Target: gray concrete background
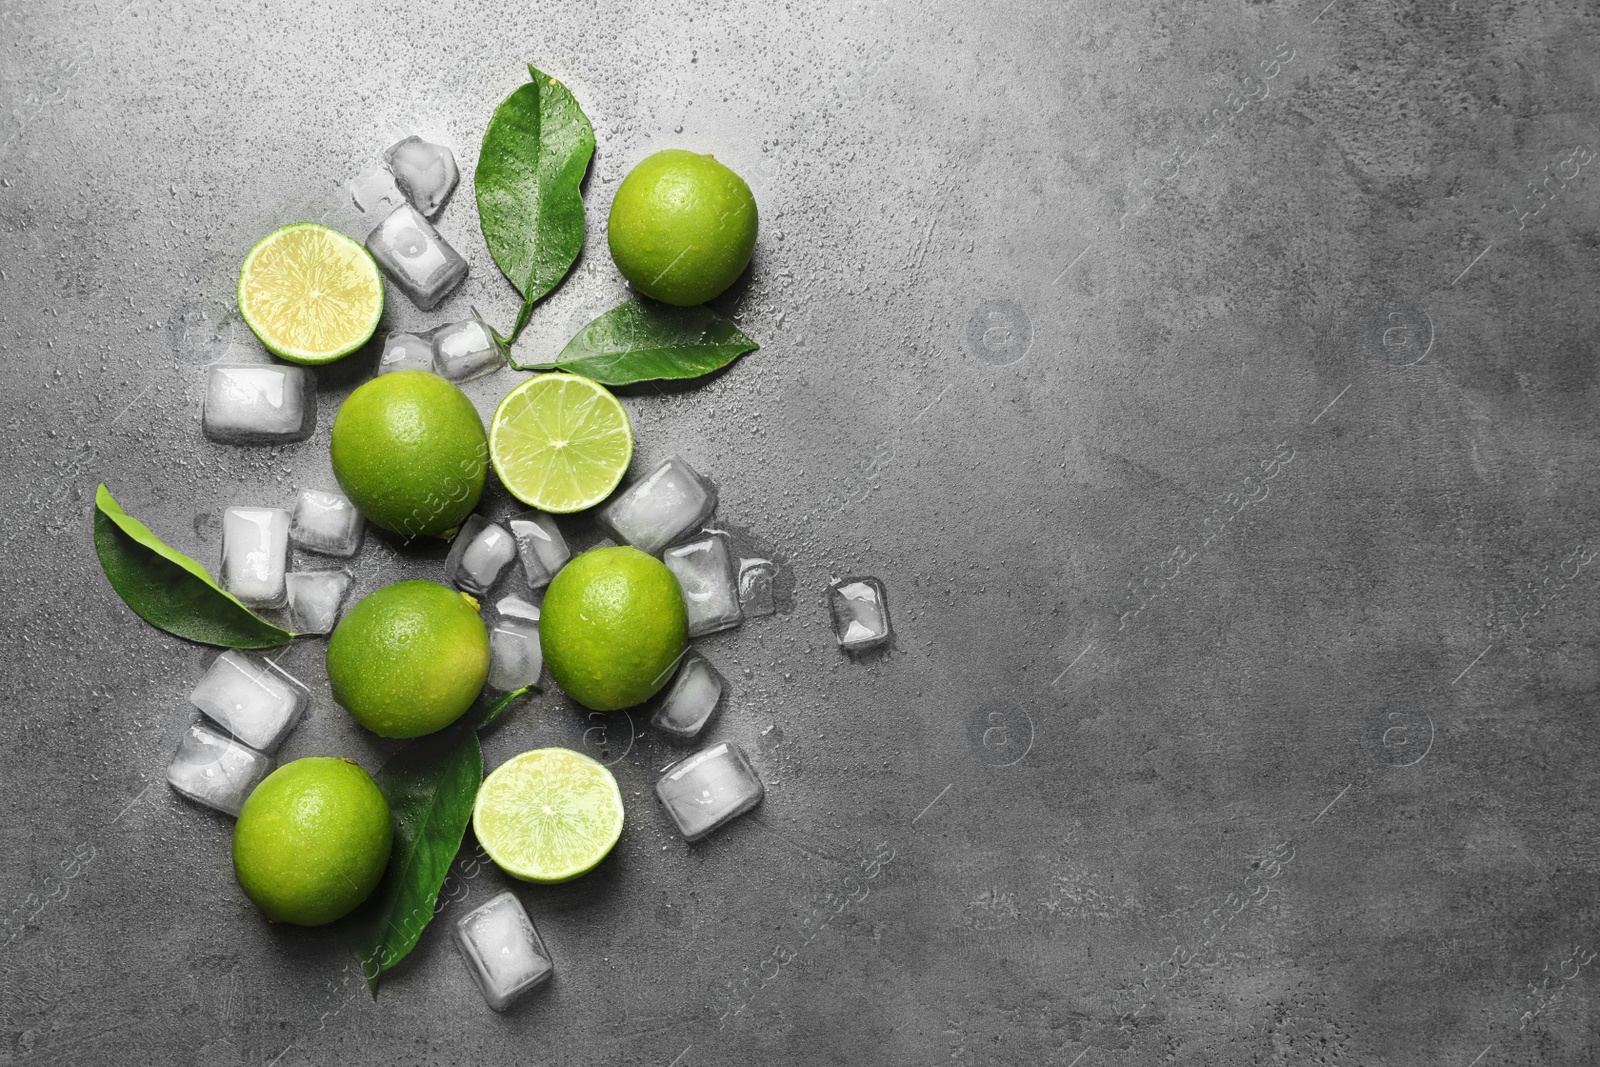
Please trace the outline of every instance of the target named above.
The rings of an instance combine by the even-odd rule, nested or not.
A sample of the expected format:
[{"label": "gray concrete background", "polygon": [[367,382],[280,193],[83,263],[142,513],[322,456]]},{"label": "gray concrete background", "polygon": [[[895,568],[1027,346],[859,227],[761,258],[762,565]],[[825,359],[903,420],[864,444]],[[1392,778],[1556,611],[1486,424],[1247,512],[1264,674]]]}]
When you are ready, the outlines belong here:
[{"label": "gray concrete background", "polygon": [[[0,716],[0,1062],[232,1064],[1060,1064],[1581,1064],[1597,1048],[1596,578],[1596,282],[1600,277],[1600,11],[1581,0],[914,4],[461,3],[222,5],[72,0],[0,5],[0,311],[5,715]],[[223,354],[263,359],[230,298],[243,252],[276,224],[307,217],[353,226],[341,183],[413,131],[455,147],[465,178],[440,227],[473,268],[465,288],[431,316],[394,297],[387,327],[432,326],[478,307],[503,326],[516,309],[478,234],[469,177],[485,122],[531,61],[566,81],[597,126],[585,257],[535,318],[521,351],[548,352],[625,293],[602,244],[611,193],[633,162],[665,145],[713,151],[754,186],[764,223],[749,281],[722,302],[763,350],[695,388],[627,390],[643,468],[680,451],[721,486],[720,521],[778,557],[794,590],[789,612],[702,642],[735,691],[711,736],[743,744],[769,787],[764,807],[697,847],[675,836],[648,790],[674,752],[622,715],[590,720],[555,696],[529,702],[485,742],[488,765],[541,743],[585,746],[613,763],[631,808],[621,845],[600,872],[563,888],[516,887],[556,957],[556,979],[503,1017],[486,1010],[443,927],[508,884],[494,869],[457,871],[460,895],[374,1002],[330,935],[265,925],[231,878],[228,819],[177,800],[161,779],[208,651],[145,627],[109,592],[92,553],[90,515],[97,480],[174,544],[215,566],[223,506],[288,503],[296,486],[328,486],[331,414],[376,362],[371,350],[321,374],[319,430],[304,444],[263,450],[212,446],[198,432],[201,368]],[[821,591],[850,572],[884,579],[898,640],[886,655],[850,662],[833,649]],[[319,641],[305,641],[282,662],[314,688],[313,710],[280,755],[346,754],[374,770],[389,752],[330,702]],[[358,593],[441,566],[372,538],[356,563]],[[521,375],[507,370],[467,387],[485,414]],[[513,503],[494,486],[483,509],[504,515]]]}]

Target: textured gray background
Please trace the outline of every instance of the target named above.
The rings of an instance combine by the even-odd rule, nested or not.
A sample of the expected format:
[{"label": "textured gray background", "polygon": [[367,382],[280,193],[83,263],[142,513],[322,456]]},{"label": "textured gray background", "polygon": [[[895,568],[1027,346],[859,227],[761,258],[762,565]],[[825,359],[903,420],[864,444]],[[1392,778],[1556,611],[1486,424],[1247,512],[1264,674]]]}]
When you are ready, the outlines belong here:
[{"label": "textured gray background", "polygon": [[[936,4],[886,3],[305,3],[224,15],[207,3],[67,2],[0,6],[0,311],[5,715],[0,716],[0,1062],[646,1064],[1500,1064],[1593,1062],[1597,1049],[1596,640],[1596,282],[1600,275],[1600,12],[1585,0]],[[721,485],[720,521],[779,558],[795,593],[787,613],[702,642],[735,690],[712,735],[743,744],[769,786],[765,806],[698,847],[682,843],[648,792],[673,751],[617,716],[591,721],[554,697],[528,703],[486,742],[487,763],[548,742],[585,747],[613,761],[631,808],[621,845],[600,872],[563,888],[516,887],[556,956],[557,978],[503,1017],[487,1011],[442,926],[507,885],[495,869],[457,871],[459,896],[374,1003],[329,934],[267,927],[231,879],[228,819],[177,800],[161,779],[207,653],[143,625],[109,592],[91,551],[90,514],[97,480],[179,547],[215,565],[223,506],[288,503],[296,486],[328,486],[331,414],[376,361],[371,350],[323,373],[317,435],[289,448],[219,448],[199,435],[201,368],[219,356],[263,359],[230,299],[243,252],[278,223],[312,217],[355,228],[340,184],[409,132],[455,146],[465,178],[440,227],[472,263],[466,286],[433,316],[393,299],[387,326],[431,326],[477,307],[504,326],[515,304],[478,236],[469,177],[485,122],[531,60],[568,83],[597,126],[585,258],[536,316],[521,350],[546,353],[624,294],[601,236],[613,190],[634,161],[670,144],[714,152],[754,186],[764,223],[749,281],[721,303],[764,347],[719,378],[685,390],[629,390],[642,468],[680,451]],[[889,653],[853,663],[832,647],[821,590],[849,572],[885,580],[898,638]],[[314,691],[313,710],[281,755],[343,754],[375,769],[388,752],[330,702],[317,641],[283,659]],[[369,537],[356,591],[440,568]],[[522,375],[507,370],[467,387],[484,412]]]}]

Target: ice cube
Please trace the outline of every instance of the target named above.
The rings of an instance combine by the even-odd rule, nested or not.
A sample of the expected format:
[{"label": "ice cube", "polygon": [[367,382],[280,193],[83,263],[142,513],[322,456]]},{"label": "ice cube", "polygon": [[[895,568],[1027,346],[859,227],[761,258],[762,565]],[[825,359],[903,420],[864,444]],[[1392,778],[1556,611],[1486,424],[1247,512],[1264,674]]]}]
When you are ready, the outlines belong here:
[{"label": "ice cube", "polygon": [[290,512],[276,508],[234,507],[226,509],[223,518],[221,585],[248,607],[281,608],[286,603],[286,581]]},{"label": "ice cube", "polygon": [[303,549],[331,556],[346,557],[353,556],[360,546],[364,529],[364,520],[352,503],[341,492],[301,490],[296,497],[290,534],[293,542]]},{"label": "ice cube", "polygon": [[755,807],[764,796],[764,787],[741,750],[729,741],[703,749],[671,767],[655,785],[658,798],[686,840],[696,841]]},{"label": "ice cube", "polygon": [[395,182],[416,209],[430,218],[438,214],[457,185],[459,175],[455,159],[450,148],[432,144],[412,135],[394,145],[386,152],[386,159]]},{"label": "ice cube", "polygon": [[309,700],[309,689],[285,672],[261,657],[236,650],[227,650],[216,659],[191,694],[191,703],[242,743],[262,753],[272,753],[297,723]]},{"label": "ice cube", "polygon": [[677,578],[683,593],[688,615],[688,636],[695,637],[740,625],[742,619],[737,580],[728,539],[724,534],[714,533],[707,537],[666,550],[662,559]]},{"label": "ice cube", "polygon": [[541,613],[541,608],[516,595],[509,595],[496,602],[496,612],[503,618],[521,619],[538,623]]},{"label": "ice cube", "polygon": [[236,817],[250,793],[272,770],[272,761],[268,756],[240,744],[200,723],[195,723],[186,729],[167,771],[168,782],[175,790],[191,799]]},{"label": "ice cube", "polygon": [[518,997],[545,981],[554,969],[539,934],[515,894],[506,890],[460,920],[456,927],[457,943],[489,1006],[496,1011],[503,1011]]},{"label": "ice cube", "polygon": [[346,183],[346,187],[358,209],[364,214],[380,217],[405,203],[406,199],[390,169],[380,164],[368,168]]},{"label": "ice cube", "polygon": [[842,579],[830,588],[829,599],[836,637],[841,648],[852,652],[874,648],[889,642],[892,632],[885,601],[884,587],[878,579],[869,576]]},{"label": "ice cube", "polygon": [[410,204],[402,204],[386,217],[367,237],[366,246],[380,266],[419,309],[426,311],[436,307],[467,275],[467,262],[438,233],[432,225]]},{"label": "ice cube", "polygon": [[509,524],[517,545],[517,550],[531,589],[539,589],[546,585],[567,562],[571,554],[564,537],[552,517],[541,512],[533,511],[513,520]]},{"label": "ice cube", "polygon": [[245,444],[283,443],[304,440],[315,428],[315,388],[311,373],[305,367],[280,365],[214,364],[208,367],[206,392],[203,404],[202,429],[207,438],[220,443]]},{"label": "ice cube", "polygon": [[474,596],[483,596],[493,588],[516,555],[515,544],[510,534],[502,527],[475,514],[468,517],[453,541],[444,565],[445,579],[458,588]]},{"label": "ice cube", "polygon": [[287,601],[293,630],[300,634],[330,634],[339,620],[343,603],[352,582],[352,575],[347,569],[296,572],[286,575]]},{"label": "ice cube", "polygon": [[435,372],[452,381],[463,382],[483,376],[506,366],[504,353],[487,325],[474,313],[471,318],[441,327],[432,333],[433,361]]},{"label": "ice cube", "polygon": [[536,622],[521,619],[501,617],[490,631],[490,666],[487,683],[490,688],[504,692],[539,683],[543,662],[538,626]]},{"label": "ice cube", "polygon": [[377,373],[381,374],[404,370],[434,371],[433,343],[427,338],[410,333],[392,332],[386,337]]},{"label": "ice cube", "polygon": [[744,558],[739,560],[738,587],[740,605],[745,617],[760,617],[773,615],[776,609],[773,593],[773,584],[776,574],[776,567],[770,560],[755,558]]},{"label": "ice cube", "polygon": [[710,515],[715,505],[715,493],[682,458],[674,456],[666,461],[643,480],[632,485],[600,512],[600,519],[621,541],[654,555],[697,527]]},{"label": "ice cube", "polygon": [[684,657],[677,674],[655,703],[656,709],[651,720],[652,726],[676,740],[691,740],[702,730],[716,709],[724,690],[724,680],[705,658],[691,650]]}]

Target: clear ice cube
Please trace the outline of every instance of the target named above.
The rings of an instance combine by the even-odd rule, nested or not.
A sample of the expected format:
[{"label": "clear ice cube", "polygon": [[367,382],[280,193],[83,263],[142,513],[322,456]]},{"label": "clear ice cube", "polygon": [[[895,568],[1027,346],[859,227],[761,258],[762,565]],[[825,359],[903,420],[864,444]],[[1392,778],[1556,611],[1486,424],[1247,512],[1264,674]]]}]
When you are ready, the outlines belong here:
[{"label": "clear ice cube", "polygon": [[762,617],[774,614],[776,609],[773,591],[773,583],[776,576],[776,567],[770,560],[756,558],[744,558],[739,560],[738,580],[738,592],[741,609],[746,617]]},{"label": "clear ice cube", "polygon": [[290,512],[276,508],[234,507],[224,511],[220,584],[248,607],[281,608],[286,603],[286,580]]},{"label": "clear ice cube", "polygon": [[836,582],[829,590],[829,600],[836,637],[841,648],[847,651],[859,651],[877,647],[889,642],[892,631],[886,606],[884,588],[878,579],[870,577],[853,577]]},{"label": "clear ice cube", "polygon": [[198,722],[186,728],[167,771],[168,783],[177,791],[193,800],[236,817],[250,793],[272,771],[272,760],[268,757]]},{"label": "clear ice cube", "polygon": [[506,366],[504,353],[487,325],[474,313],[471,318],[441,327],[432,333],[433,365],[436,373],[452,381],[463,382],[483,376]]},{"label": "clear ice cube", "polygon": [[402,204],[387,216],[368,236],[365,246],[394,283],[420,310],[427,311],[438,305],[466,277],[468,266],[463,257],[449,245],[431,224],[411,204]]},{"label": "clear ice cube", "polygon": [[417,370],[434,373],[434,353],[433,344],[428,338],[405,332],[392,332],[386,337],[377,373],[381,374],[404,370]]},{"label": "clear ice cube", "polygon": [[567,562],[571,554],[564,537],[552,516],[534,511],[510,521],[509,525],[517,544],[517,550],[531,589],[539,589],[546,585]]},{"label": "clear ice cube", "polygon": [[722,742],[701,750],[669,768],[656,785],[657,796],[683,836],[690,841],[699,840],[728,822],[754,808],[764,796],[764,787],[741,750],[730,742]]},{"label": "clear ice cube", "polygon": [[683,459],[675,456],[665,462],[644,479],[632,485],[600,512],[600,520],[620,541],[654,555],[697,527],[710,515],[715,505],[715,493]]},{"label": "clear ice cube", "polygon": [[202,429],[206,437],[220,443],[243,444],[266,444],[299,441],[309,436],[315,427],[315,393],[313,376],[305,367],[276,365],[214,364],[207,368],[207,382],[202,415]]},{"label": "clear ice cube", "polygon": [[662,554],[663,561],[677,578],[683,593],[688,615],[688,636],[695,637],[739,625],[742,620],[737,577],[727,536],[719,532],[707,537],[668,549]]},{"label": "clear ice cube", "polygon": [[290,572],[286,577],[287,600],[292,630],[299,634],[330,634],[338,622],[343,604],[352,582],[352,575],[347,569]]},{"label": "clear ice cube", "polygon": [[704,727],[716,709],[724,691],[724,680],[705,658],[691,650],[684,657],[676,676],[655,702],[655,711],[651,721],[653,727],[676,740],[692,740]]},{"label": "clear ice cube", "polygon": [[495,897],[460,920],[455,928],[457,943],[489,1006],[496,1011],[503,1011],[517,998],[546,980],[553,971],[553,965],[538,932],[515,895],[508,890]]},{"label": "clear ice cube", "polygon": [[542,652],[537,622],[522,619],[501,617],[490,631],[490,666],[487,681],[488,687],[506,693],[526,686],[538,684],[543,664]]},{"label": "clear ice cube", "polygon": [[508,595],[499,600],[495,605],[496,611],[502,618],[519,619],[535,622],[539,621],[541,613],[541,608],[519,596],[513,595]]},{"label": "clear ice cube", "polygon": [[216,659],[191,694],[191,703],[242,743],[262,753],[272,753],[298,722],[309,699],[309,690],[286,672],[261,657],[236,650],[227,650]]},{"label": "clear ice cube", "polygon": [[452,543],[444,565],[445,579],[461,590],[478,597],[485,595],[494,587],[517,554],[513,537],[502,527],[474,513],[464,522]]},{"label": "clear ice cube", "polygon": [[412,135],[392,146],[385,155],[396,184],[417,210],[430,218],[438,214],[457,185],[459,174],[455,159],[450,148],[432,144]]},{"label": "clear ice cube", "polygon": [[397,185],[395,176],[390,169],[380,164],[366,169],[346,183],[346,187],[358,209],[364,214],[379,217],[405,203],[407,198]]},{"label": "clear ice cube", "polygon": [[300,490],[296,499],[289,536],[297,546],[310,551],[337,557],[353,556],[361,544],[365,521],[349,499],[341,493],[315,490]]}]

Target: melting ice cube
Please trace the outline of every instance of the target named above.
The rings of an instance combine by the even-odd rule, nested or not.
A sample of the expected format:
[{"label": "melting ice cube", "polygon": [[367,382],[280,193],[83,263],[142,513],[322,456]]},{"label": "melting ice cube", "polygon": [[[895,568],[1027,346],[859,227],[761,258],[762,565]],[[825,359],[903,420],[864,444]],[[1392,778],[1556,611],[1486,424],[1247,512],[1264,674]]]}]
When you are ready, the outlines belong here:
[{"label": "melting ice cube", "polygon": [[416,209],[431,218],[441,210],[458,183],[458,167],[450,148],[432,144],[413,135],[393,145],[385,155],[395,182]]},{"label": "melting ice cube", "polygon": [[167,771],[167,779],[174,789],[193,800],[236,817],[250,793],[272,770],[272,760],[267,756],[241,744],[197,722],[186,729]]},{"label": "melting ice cube", "polygon": [[393,332],[386,337],[377,373],[381,374],[404,370],[417,370],[434,373],[433,343],[428,339],[411,333]]},{"label": "melting ice cube", "polygon": [[741,609],[746,617],[760,617],[773,615],[776,609],[773,593],[773,584],[776,574],[776,567],[770,560],[755,558],[739,559],[738,590]]},{"label": "melting ice cube", "polygon": [[286,577],[287,601],[293,630],[300,634],[330,634],[338,621],[344,600],[352,583],[352,575],[347,569],[290,572]]},{"label": "melting ice cube", "polygon": [[203,404],[202,430],[209,439],[222,443],[245,444],[281,443],[304,440],[315,428],[315,392],[310,371],[299,366],[215,364],[208,367],[206,392]]},{"label": "melting ice cube", "polygon": [[846,578],[834,584],[829,590],[829,600],[836,637],[841,648],[847,651],[862,651],[888,643],[892,633],[882,584],[878,579],[870,577]]},{"label": "melting ice cube", "polygon": [[671,767],[655,785],[658,798],[684,837],[690,841],[699,840],[728,822],[754,808],[764,796],[764,787],[741,750],[729,741],[703,749]]},{"label": "melting ice cube", "polygon": [[490,631],[490,667],[486,684],[491,688],[506,693],[525,686],[538,685],[543,663],[538,624],[528,620],[501,616]]},{"label": "melting ice cube", "polygon": [[248,607],[281,608],[286,602],[286,575],[290,516],[287,510],[274,508],[234,507],[224,511],[223,526],[221,585]]},{"label": "melting ice cube", "polygon": [[726,534],[714,533],[708,537],[668,549],[662,554],[663,561],[678,579],[687,607],[689,637],[695,637],[740,625],[742,618],[736,574]]},{"label": "melting ice cube", "polygon": [[461,919],[456,926],[457,943],[489,1006],[496,1011],[503,1011],[518,997],[545,981],[554,969],[539,934],[515,895],[507,890]]},{"label": "melting ice cube", "polygon": [[516,519],[511,520],[509,524],[516,541],[520,559],[531,589],[538,589],[548,584],[570,558],[570,551],[563,535],[551,516],[538,511],[532,511]]},{"label": "melting ice cube", "polygon": [[364,529],[364,520],[351,502],[342,493],[314,490],[302,490],[297,494],[290,532],[292,541],[302,549],[338,557],[353,556],[360,546]]},{"label": "melting ice cube", "polygon": [[644,479],[628,488],[600,512],[599,518],[621,541],[648,553],[655,554],[696,528],[710,515],[715,505],[715,493],[681,457],[671,457]]},{"label": "melting ice cube", "polygon": [[485,595],[493,588],[516,555],[515,541],[503,527],[475,514],[468,517],[453,541],[444,566],[445,578],[460,590],[479,597]]},{"label": "melting ice cube", "polygon": [[655,703],[656,710],[651,720],[652,726],[676,740],[691,740],[702,730],[716,709],[724,689],[724,679],[701,655],[691,650],[684,657],[677,674]]},{"label": "melting ice cube", "polygon": [[463,382],[483,376],[506,366],[504,353],[487,325],[474,313],[471,318],[441,327],[432,333],[433,361],[435,372],[452,381]]},{"label": "melting ice cube", "polygon": [[191,703],[241,742],[262,753],[272,753],[297,723],[309,699],[308,688],[262,657],[229,649],[217,658],[191,694]]},{"label": "melting ice cube", "polygon": [[519,596],[513,595],[508,595],[499,600],[495,606],[496,611],[502,618],[520,619],[537,623],[540,618],[541,608]]},{"label": "melting ice cube", "polygon": [[419,309],[426,311],[436,307],[461,281],[468,271],[467,262],[411,204],[402,204],[386,217],[367,237],[366,246],[380,266]]},{"label": "melting ice cube", "polygon": [[373,165],[350,180],[346,185],[357,208],[364,214],[380,217],[405,203],[405,196],[398,187],[393,172],[383,165]]}]

